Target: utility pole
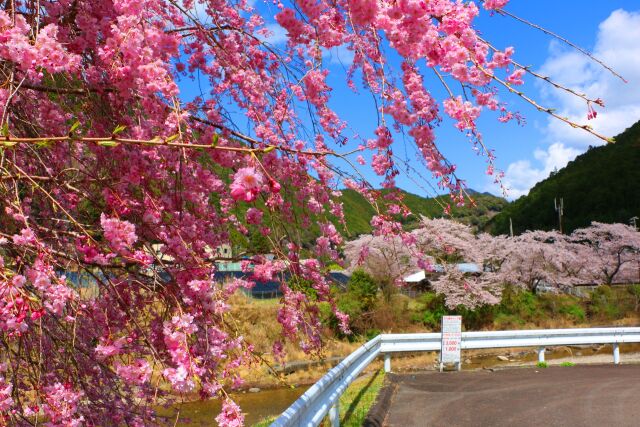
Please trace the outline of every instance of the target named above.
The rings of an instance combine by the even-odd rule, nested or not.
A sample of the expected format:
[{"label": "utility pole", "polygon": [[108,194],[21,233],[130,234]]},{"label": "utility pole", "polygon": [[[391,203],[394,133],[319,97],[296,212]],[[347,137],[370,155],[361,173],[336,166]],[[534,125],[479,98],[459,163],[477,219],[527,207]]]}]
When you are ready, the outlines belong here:
[{"label": "utility pole", "polygon": [[[640,219],[638,216],[635,216],[629,219],[629,221],[631,226],[636,230],[638,229],[637,226],[637,220]],[[640,283],[640,258],[638,261],[638,279]]]},{"label": "utility pole", "polygon": [[562,224],[563,210],[563,198],[560,198],[558,204],[557,198],[554,198],[554,207],[556,212],[558,213],[559,229],[560,234],[563,234]]}]

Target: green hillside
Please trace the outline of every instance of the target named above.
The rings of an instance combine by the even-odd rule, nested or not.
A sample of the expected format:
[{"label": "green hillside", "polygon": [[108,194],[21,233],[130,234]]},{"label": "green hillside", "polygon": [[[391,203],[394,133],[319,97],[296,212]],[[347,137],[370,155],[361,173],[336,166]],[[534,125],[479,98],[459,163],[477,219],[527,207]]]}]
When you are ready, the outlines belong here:
[{"label": "green hillside", "polygon": [[[346,231],[337,221],[333,222],[348,240],[363,234],[369,234],[372,230],[370,222],[376,211],[367,200],[354,190],[344,189],[341,197],[347,225]],[[487,222],[509,203],[505,199],[486,193],[479,193],[469,189],[470,194],[475,202],[475,207],[469,202],[463,207],[452,207],[450,218],[473,226],[478,229],[483,229]],[[443,208],[449,200],[449,196],[441,196],[437,198],[426,198],[403,191],[404,197],[404,202],[414,214],[406,218],[398,218],[403,224],[405,229],[410,230],[418,226],[420,214],[431,218],[444,216]],[[270,245],[268,241],[255,226],[250,226],[248,237],[238,232],[231,232],[231,238],[235,253],[247,251],[254,253],[265,253],[270,251]],[[317,224],[312,222],[308,227],[290,227],[289,232],[302,244],[303,248],[309,249],[319,234],[319,228]],[[234,214],[242,218],[246,214],[247,205],[239,204],[234,210]],[[265,216],[265,223],[270,223],[268,212]],[[300,208],[295,206],[293,211],[298,212]]]},{"label": "green hillside", "polygon": [[590,149],[570,163],[564,168],[534,186],[529,193],[509,205],[486,225],[488,230],[496,234],[506,234],[509,230],[509,217],[513,220],[514,233],[537,229],[549,230],[558,228],[558,218],[554,208],[554,198],[564,198],[563,232],[569,232],[580,227],[587,226],[591,221],[628,223],[631,217],[640,216],[640,121],[615,138],[615,143]]},{"label": "green hillside", "polygon": [[[470,190],[469,192],[475,202],[475,207],[468,202],[464,207],[452,207],[450,218],[482,229],[488,221],[509,203],[504,199],[487,193],[480,193]],[[371,232],[370,220],[375,215],[375,210],[360,194],[353,190],[346,189],[342,191],[342,199],[349,236],[355,236]],[[404,202],[414,214],[402,221],[406,229],[411,229],[417,226],[420,214],[429,217],[443,217],[443,206],[446,206],[449,200],[449,196],[440,196],[436,198],[425,198],[402,190],[404,197]]]}]

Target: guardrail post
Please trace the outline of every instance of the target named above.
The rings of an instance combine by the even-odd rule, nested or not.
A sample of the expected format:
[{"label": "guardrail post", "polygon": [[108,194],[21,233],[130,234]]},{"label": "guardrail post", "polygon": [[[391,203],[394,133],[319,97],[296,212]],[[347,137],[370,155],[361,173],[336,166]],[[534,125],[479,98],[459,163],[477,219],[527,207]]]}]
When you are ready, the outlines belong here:
[{"label": "guardrail post", "polygon": [[339,405],[339,401],[335,401],[337,402],[333,405],[332,405],[329,411],[329,418],[331,427],[340,427],[340,416]]},{"label": "guardrail post", "polygon": [[619,345],[618,343],[614,343],[613,346],[613,354],[614,364],[619,364],[620,362],[620,356]]},{"label": "guardrail post", "polygon": [[391,372],[391,354],[389,353],[385,353],[384,356],[384,369],[385,373],[387,373]]},{"label": "guardrail post", "polygon": [[538,350],[538,362],[544,362],[545,360],[545,347],[539,347]]}]

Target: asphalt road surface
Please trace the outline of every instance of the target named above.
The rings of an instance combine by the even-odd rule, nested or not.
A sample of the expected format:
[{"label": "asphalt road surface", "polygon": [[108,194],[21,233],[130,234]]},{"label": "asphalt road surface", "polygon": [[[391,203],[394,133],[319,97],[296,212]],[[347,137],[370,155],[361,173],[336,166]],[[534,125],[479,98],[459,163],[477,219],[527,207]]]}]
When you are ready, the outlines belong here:
[{"label": "asphalt road surface", "polygon": [[391,404],[384,420],[384,425],[392,427],[431,426],[640,426],[640,365],[608,365],[509,369],[492,372],[483,371],[407,374],[395,376],[396,388],[391,399]]}]

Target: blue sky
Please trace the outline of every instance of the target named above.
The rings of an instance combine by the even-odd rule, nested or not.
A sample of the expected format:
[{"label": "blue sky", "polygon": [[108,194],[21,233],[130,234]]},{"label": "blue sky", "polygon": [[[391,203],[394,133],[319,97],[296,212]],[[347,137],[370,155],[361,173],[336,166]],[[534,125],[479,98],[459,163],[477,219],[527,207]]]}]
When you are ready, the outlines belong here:
[{"label": "blue sky", "polygon": [[[598,117],[588,123],[605,135],[614,136],[640,119],[640,17],[640,2],[611,0],[603,1],[539,1],[512,0],[506,9],[563,36],[591,52],[611,66],[629,81],[625,84],[584,56],[552,40],[544,34],[502,17],[481,19],[481,28],[490,38],[506,44],[511,41],[516,48],[516,59],[569,86],[594,97],[602,97],[607,107],[599,110]],[[489,122],[483,129],[486,138],[497,151],[499,167],[507,173],[505,181],[510,190],[510,197],[522,196],[536,182],[547,177],[555,167],[559,168],[592,145],[602,145],[602,141],[584,132],[575,130],[520,103],[528,122],[524,127],[501,125]],[[586,122],[587,109],[583,102],[579,102],[529,78],[525,88],[545,105],[556,109],[562,114],[582,123]],[[460,168],[469,172],[469,185],[473,188],[498,192],[482,176],[477,167],[465,161]],[[504,26],[490,24],[507,21]]]},{"label": "blue sky", "polygon": [[[541,32],[506,17],[497,15],[491,16],[483,10],[476,27],[497,48],[516,47],[514,59],[560,82],[595,98],[600,96],[608,107],[599,110],[598,118],[588,122],[596,130],[612,137],[640,119],[640,0],[563,0],[511,0],[506,10],[559,34],[594,54],[623,75],[629,81],[625,85],[597,64]],[[490,111],[480,120],[480,128],[486,144],[496,152],[496,167],[506,173],[504,183],[509,190],[508,197],[515,198],[526,193],[534,183],[547,177],[554,168],[560,168],[592,145],[600,145],[604,143],[582,131],[576,131],[538,111],[516,97],[502,92],[501,99],[525,116],[526,123],[523,127],[513,122],[502,125]],[[350,131],[368,139],[377,125],[375,106],[366,90],[354,95],[345,85],[344,71],[349,62],[349,51],[328,52],[325,61],[331,72],[328,82],[333,86],[331,105],[350,124]],[[439,146],[452,163],[457,164],[459,177],[465,179],[469,188],[500,194],[500,190],[485,173],[486,167],[484,160],[475,155],[467,138],[445,120],[436,131]],[[580,123],[587,123],[587,104],[551,89],[528,75],[523,90],[539,102]],[[426,182],[416,175],[428,177],[429,173],[415,158],[415,151],[411,142],[398,138],[393,147],[395,154],[408,160],[413,169],[396,180],[400,187],[413,193],[432,196],[434,181]],[[260,11],[275,34],[269,41],[276,45],[283,44],[285,32],[274,23],[273,16],[277,10],[271,1],[255,0],[255,7]],[[443,90],[440,84],[427,77],[425,83],[435,96],[443,99]],[[365,167],[364,174],[375,185],[379,184],[380,178]]]}]

